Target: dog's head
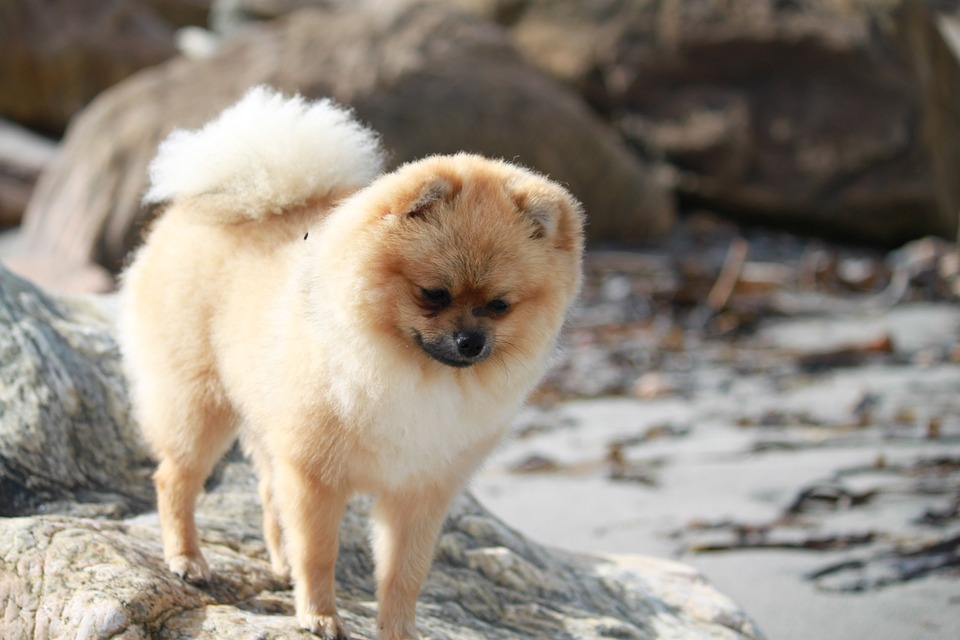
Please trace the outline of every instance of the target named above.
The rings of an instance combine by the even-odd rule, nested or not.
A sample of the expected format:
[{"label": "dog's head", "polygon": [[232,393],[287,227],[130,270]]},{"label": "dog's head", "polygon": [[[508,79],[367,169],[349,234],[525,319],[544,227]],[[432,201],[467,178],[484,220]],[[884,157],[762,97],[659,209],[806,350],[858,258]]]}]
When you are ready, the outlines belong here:
[{"label": "dog's head", "polygon": [[380,330],[390,333],[403,348],[413,348],[425,365],[436,363],[461,369],[489,362],[508,367],[544,359],[580,286],[583,239],[581,206],[565,189],[539,175],[507,163],[463,154],[434,157],[404,166],[372,184],[363,198],[371,215],[360,257],[368,279],[360,295],[378,320]]}]

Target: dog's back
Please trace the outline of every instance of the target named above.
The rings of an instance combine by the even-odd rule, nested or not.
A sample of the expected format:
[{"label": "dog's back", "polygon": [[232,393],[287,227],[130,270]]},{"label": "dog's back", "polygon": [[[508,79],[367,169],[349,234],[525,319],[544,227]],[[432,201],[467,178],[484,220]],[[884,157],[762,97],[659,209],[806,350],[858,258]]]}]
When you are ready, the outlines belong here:
[{"label": "dog's back", "polygon": [[[174,131],[163,143],[150,167],[150,186],[144,201],[166,206],[122,279],[120,341],[134,396],[135,409],[146,434],[157,450],[170,426],[158,424],[156,416],[169,414],[172,404],[188,410],[191,404],[219,405],[225,416],[232,411],[224,395],[218,371],[223,354],[217,352],[217,322],[246,322],[266,296],[275,295],[289,261],[282,256],[334,202],[368,183],[383,170],[383,156],[376,134],[358,124],[347,111],[329,101],[308,103],[300,98],[289,99],[260,86],[199,131]],[[204,395],[206,402],[183,396]]]}]

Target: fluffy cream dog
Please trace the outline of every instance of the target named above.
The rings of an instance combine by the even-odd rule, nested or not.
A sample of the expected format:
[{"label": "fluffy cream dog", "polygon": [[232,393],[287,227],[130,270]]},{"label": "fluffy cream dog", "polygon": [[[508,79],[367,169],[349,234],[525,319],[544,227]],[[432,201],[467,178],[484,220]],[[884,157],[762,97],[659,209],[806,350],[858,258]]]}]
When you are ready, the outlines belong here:
[{"label": "fluffy cream dog", "polygon": [[416,638],[415,605],[448,504],[503,435],[512,416],[545,370],[566,312],[580,286],[583,236],[581,208],[565,189],[539,175],[508,163],[464,154],[423,159],[380,177],[384,159],[376,136],[333,103],[289,99],[258,87],[200,131],[176,131],[165,141],[151,167],[148,201],[169,203],[123,277],[121,341],[139,421],[159,461],[155,477],[166,561],[173,572],[194,583],[209,579],[194,520],[195,499],[212,468],[238,434],[259,473],[265,536],[275,572],[293,577],[299,624],[325,638],[349,637],[336,612],[334,576],[339,521],[349,497],[360,491],[377,496],[373,515],[381,639]]}]

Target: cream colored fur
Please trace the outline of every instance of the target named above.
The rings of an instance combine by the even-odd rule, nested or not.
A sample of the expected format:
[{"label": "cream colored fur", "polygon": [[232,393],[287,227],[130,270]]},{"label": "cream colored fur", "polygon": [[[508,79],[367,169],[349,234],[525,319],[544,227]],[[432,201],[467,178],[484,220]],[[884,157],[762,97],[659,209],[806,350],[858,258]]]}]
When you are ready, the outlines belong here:
[{"label": "cream colored fur", "polygon": [[149,199],[171,201],[123,278],[121,340],[139,421],[160,463],[155,476],[166,558],[173,571],[195,583],[209,578],[193,518],[194,500],[209,472],[238,433],[259,474],[265,536],[275,571],[293,576],[299,623],[324,638],[349,637],[336,612],[333,578],[339,520],[348,498],[358,491],[376,495],[374,521],[381,639],[416,638],[415,605],[448,504],[507,429],[511,417],[544,372],[568,307],[579,289],[583,221],[578,203],[560,186],[516,165],[465,154],[428,158],[370,182],[383,163],[376,137],[332,104],[288,100],[259,88],[202,130],[173,134],[152,166]]},{"label": "cream colored fur", "polygon": [[301,97],[287,98],[261,85],[249,91],[242,99],[200,130],[175,130],[160,146],[157,156],[149,167],[150,185],[145,197],[146,202],[158,203],[202,195],[219,198],[217,204],[222,210],[252,219],[267,213],[278,213],[332,189],[355,189],[365,185],[383,170],[383,156],[377,135],[354,120],[350,112],[329,100],[310,103]]}]

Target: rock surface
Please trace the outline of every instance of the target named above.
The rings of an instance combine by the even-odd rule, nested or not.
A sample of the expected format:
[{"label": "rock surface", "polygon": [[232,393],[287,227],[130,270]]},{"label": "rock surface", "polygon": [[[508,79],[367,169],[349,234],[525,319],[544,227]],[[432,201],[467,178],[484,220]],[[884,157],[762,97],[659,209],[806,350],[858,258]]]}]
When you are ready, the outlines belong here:
[{"label": "rock surface", "polygon": [[[164,569],[156,514],[129,515],[147,508],[150,492],[143,446],[132,427],[111,326],[111,303],[108,298],[54,299],[0,268],[0,375],[6,396],[0,406],[0,504],[6,517],[0,519],[0,638],[170,638],[308,638],[294,622],[292,593],[272,576],[261,535],[256,483],[249,465],[232,454],[216,473],[197,510],[203,545],[216,577],[205,590],[182,584]],[[671,562],[637,558],[594,558],[549,551],[528,541],[489,514],[467,495],[456,501],[438,546],[438,556],[419,602],[421,635],[425,638],[699,638],[738,639],[762,637],[749,618],[728,599],[715,591],[694,571]],[[357,638],[375,638],[375,606],[363,500],[353,504],[342,524],[338,583],[341,612]]]},{"label": "rock surface", "polygon": [[71,509],[118,514],[146,508],[152,499],[148,471],[149,459],[132,423],[116,344],[111,334],[112,321],[105,305],[90,298],[55,299],[0,267],[0,517],[42,510],[60,510],[58,503],[65,500],[90,505]]},{"label": "rock surface", "polygon": [[673,200],[667,189],[578,98],[521,60],[502,31],[490,24],[434,5],[365,3],[335,10],[306,9],[266,25],[252,26],[224,42],[213,57],[202,60],[177,59],[139,73],[107,91],[71,125],[58,158],[41,177],[24,219],[22,245],[27,255],[9,264],[34,279],[60,286],[59,278],[48,278],[35,259],[53,258],[65,273],[94,262],[115,271],[137,239],[148,213],[140,205],[148,164],[160,138],[176,127],[197,127],[235,100],[250,86],[265,83],[310,97],[332,96],[355,109],[359,116],[380,132],[395,164],[432,153],[468,151],[517,160],[569,185],[587,207],[593,239],[636,240],[655,237],[667,231],[673,222]]}]

